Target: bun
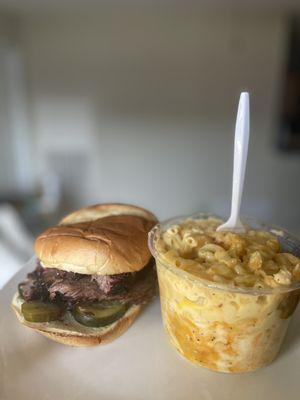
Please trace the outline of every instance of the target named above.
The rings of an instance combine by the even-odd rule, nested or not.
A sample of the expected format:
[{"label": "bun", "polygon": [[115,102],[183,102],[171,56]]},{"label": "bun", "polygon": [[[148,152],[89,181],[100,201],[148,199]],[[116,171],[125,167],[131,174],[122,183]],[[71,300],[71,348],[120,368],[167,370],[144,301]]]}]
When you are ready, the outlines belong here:
[{"label": "bun", "polygon": [[124,204],[118,203],[106,203],[104,204],[98,204],[83,208],[77,210],[71,213],[66,216],[60,221],[60,225],[66,225],[78,223],[83,222],[91,221],[109,216],[116,215],[132,215],[140,217],[150,221],[152,221],[156,224],[158,221],[154,214],[143,208],[131,205]]},{"label": "bun", "polygon": [[120,204],[102,204],[81,209],[74,212],[65,217],[58,226],[48,229],[35,240],[35,251],[43,266],[84,274],[92,274],[107,275],[138,271],[146,265],[152,256],[147,245],[147,234],[157,222],[156,217],[148,211],[138,207]]},{"label": "bun", "polygon": [[16,292],[12,302],[12,307],[19,321],[24,325],[59,343],[74,346],[89,346],[109,343],[118,337],[127,330],[140,313],[144,305],[135,305],[130,307],[122,318],[105,327],[97,328],[90,328],[80,324],[75,320],[69,312],[66,313],[66,317],[61,321],[55,321],[44,323],[32,323],[25,320],[21,311],[21,306],[23,301]]}]

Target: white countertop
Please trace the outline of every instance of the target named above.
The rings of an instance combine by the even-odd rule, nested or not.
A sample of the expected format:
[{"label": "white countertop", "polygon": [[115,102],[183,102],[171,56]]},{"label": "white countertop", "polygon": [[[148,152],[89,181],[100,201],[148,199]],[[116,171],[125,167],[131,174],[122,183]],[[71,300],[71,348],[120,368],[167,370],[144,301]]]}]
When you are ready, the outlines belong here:
[{"label": "white countertop", "polygon": [[[158,299],[149,306],[126,333],[111,344],[89,348],[73,348],[57,344],[20,325],[9,307],[10,300],[18,283],[27,272],[23,269],[0,292],[0,400],[32,399],[45,400],[53,399],[116,400],[124,399],[137,400],[219,400],[266,400],[299,399],[300,387],[299,367],[300,363],[300,308],[296,313],[280,356],[272,365],[254,373],[238,375],[231,375],[213,372],[193,365],[179,356],[169,343],[163,330]],[[26,269],[34,269],[31,265]]]}]

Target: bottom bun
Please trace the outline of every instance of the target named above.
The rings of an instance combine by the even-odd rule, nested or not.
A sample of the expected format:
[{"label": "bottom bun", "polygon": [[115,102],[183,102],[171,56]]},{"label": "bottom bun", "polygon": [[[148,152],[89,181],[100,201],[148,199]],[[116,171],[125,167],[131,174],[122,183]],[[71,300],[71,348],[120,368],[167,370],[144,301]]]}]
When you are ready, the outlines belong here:
[{"label": "bottom bun", "polygon": [[141,311],[144,305],[134,305],[129,308],[122,318],[107,326],[99,328],[91,328],[78,323],[73,317],[70,312],[66,312],[63,320],[54,321],[42,323],[37,323],[29,322],[25,320],[21,310],[21,306],[24,301],[16,292],[12,302],[12,307],[15,312],[18,319],[22,324],[40,333],[50,339],[59,343],[72,346],[90,346],[109,343],[118,337],[127,330]]}]

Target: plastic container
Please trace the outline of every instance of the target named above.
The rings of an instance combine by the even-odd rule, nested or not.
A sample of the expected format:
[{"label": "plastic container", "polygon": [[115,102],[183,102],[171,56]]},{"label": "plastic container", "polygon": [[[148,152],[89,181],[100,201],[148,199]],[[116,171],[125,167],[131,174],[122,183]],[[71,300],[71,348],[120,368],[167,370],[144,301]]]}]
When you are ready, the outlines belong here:
[{"label": "plastic container", "polygon": [[[207,218],[214,215],[202,214],[175,218],[155,226],[149,234],[149,243],[150,249],[156,261],[158,275],[163,323],[171,343],[185,358],[199,365],[218,372],[240,373],[253,371],[272,362],[278,353],[286,333],[290,319],[298,304],[300,293],[300,282],[287,287],[265,288],[252,288],[230,287],[200,278],[165,262],[157,251],[156,242],[162,232],[174,224],[178,224],[187,218]],[[255,229],[271,231],[278,239],[285,252],[289,252],[299,257],[300,251],[300,242],[279,227],[270,227],[251,218],[242,218],[243,222]]]}]

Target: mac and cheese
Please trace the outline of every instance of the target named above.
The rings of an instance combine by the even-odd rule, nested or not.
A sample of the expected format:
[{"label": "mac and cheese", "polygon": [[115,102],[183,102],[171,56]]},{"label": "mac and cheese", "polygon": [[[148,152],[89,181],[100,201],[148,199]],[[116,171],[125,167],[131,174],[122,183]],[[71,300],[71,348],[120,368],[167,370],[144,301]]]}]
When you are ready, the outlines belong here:
[{"label": "mac and cheese", "polygon": [[155,245],[166,262],[204,279],[233,286],[262,288],[289,285],[294,282],[300,281],[300,259],[289,253],[282,252],[279,241],[272,233],[265,231],[258,231],[250,229],[243,235],[225,231],[216,232],[216,228],[223,222],[217,218],[199,219],[192,219],[188,218],[179,225],[173,225],[163,232]]}]

